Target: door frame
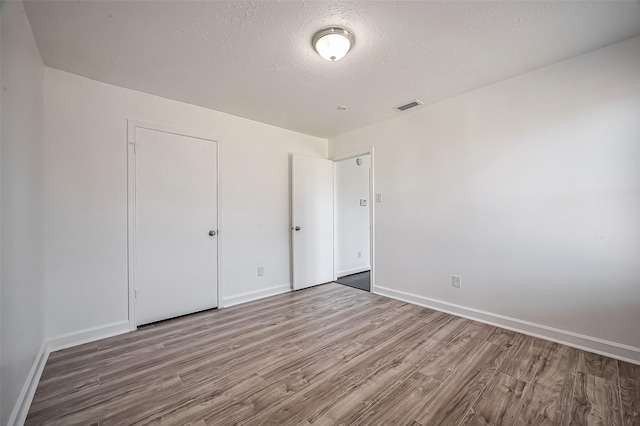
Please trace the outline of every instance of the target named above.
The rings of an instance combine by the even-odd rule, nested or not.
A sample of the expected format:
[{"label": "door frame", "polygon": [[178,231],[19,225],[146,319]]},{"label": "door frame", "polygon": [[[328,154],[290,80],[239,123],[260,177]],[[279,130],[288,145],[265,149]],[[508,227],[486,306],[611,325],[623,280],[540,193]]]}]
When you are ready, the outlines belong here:
[{"label": "door frame", "polygon": [[[366,155],[370,155],[370,159],[369,194],[369,226],[370,248],[370,262],[371,266],[370,279],[370,292],[375,294],[375,206],[375,197],[374,148],[370,147],[336,156],[331,159],[334,163],[355,158]],[[334,176],[334,281],[337,280],[336,259],[336,253],[335,246],[337,239],[335,223],[337,219],[337,213],[335,199],[335,189],[336,181]]]},{"label": "door frame", "polygon": [[217,256],[216,260],[217,264],[217,306],[222,307],[221,256],[221,238],[219,228],[221,220],[220,185],[220,176],[219,141],[215,138],[165,126],[131,119],[127,119],[127,126],[127,255],[128,291],[128,321],[130,330],[136,330],[136,269],[137,253],[135,225],[136,221],[136,148],[136,128],[144,129],[213,142],[215,143],[216,159],[216,222],[217,236],[216,240]]}]

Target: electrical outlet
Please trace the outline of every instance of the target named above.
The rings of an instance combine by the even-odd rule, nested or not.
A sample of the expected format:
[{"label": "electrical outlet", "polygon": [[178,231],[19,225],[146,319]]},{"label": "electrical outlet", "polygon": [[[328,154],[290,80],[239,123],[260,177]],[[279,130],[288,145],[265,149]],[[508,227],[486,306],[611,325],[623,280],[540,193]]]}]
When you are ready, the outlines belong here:
[{"label": "electrical outlet", "polygon": [[452,275],[452,287],[457,288],[461,288],[461,277],[456,275]]},{"label": "electrical outlet", "polygon": [[258,269],[257,273],[258,277],[262,277],[264,274],[264,268],[262,267],[258,267]]},{"label": "electrical outlet", "polygon": [[360,258],[362,257],[362,255],[361,251],[358,251],[357,253],[357,257]]}]

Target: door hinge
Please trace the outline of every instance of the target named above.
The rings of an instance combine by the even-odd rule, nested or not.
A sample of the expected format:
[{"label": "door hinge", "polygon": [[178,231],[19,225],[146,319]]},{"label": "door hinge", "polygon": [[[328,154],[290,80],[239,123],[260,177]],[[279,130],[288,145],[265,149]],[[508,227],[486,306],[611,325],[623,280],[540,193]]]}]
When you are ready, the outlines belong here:
[{"label": "door hinge", "polygon": [[134,289],[134,299],[137,299],[137,289],[138,288]]}]

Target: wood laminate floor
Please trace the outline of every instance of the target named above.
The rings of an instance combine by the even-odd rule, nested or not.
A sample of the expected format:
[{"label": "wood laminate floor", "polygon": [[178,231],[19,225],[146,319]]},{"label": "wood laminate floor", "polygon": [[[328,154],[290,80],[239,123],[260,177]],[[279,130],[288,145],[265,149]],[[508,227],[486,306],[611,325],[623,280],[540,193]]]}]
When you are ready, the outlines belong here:
[{"label": "wood laminate floor", "polygon": [[50,354],[27,419],[26,425],[136,425],[157,424],[203,426],[208,425],[332,425],[336,424],[377,425],[395,424],[406,425],[640,425],[640,367],[583,351],[335,284],[329,284],[226,309],[209,311],[148,326],[130,333]]}]

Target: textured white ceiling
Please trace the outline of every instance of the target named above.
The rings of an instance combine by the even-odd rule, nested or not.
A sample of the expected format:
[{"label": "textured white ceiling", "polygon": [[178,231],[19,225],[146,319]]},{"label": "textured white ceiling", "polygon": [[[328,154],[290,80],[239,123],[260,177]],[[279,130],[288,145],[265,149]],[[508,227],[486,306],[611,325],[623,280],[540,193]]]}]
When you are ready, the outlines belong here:
[{"label": "textured white ceiling", "polygon": [[[392,108],[415,98],[431,104],[640,34],[640,2],[425,2],[342,2],[296,2],[61,1],[28,1],[25,5],[34,34],[46,65],[112,84],[194,104],[321,137],[330,137],[401,114]],[[355,48],[342,60],[331,64],[314,53],[310,41],[314,32],[329,25],[345,25],[356,34]],[[348,111],[337,111],[339,105],[348,105]]]}]

